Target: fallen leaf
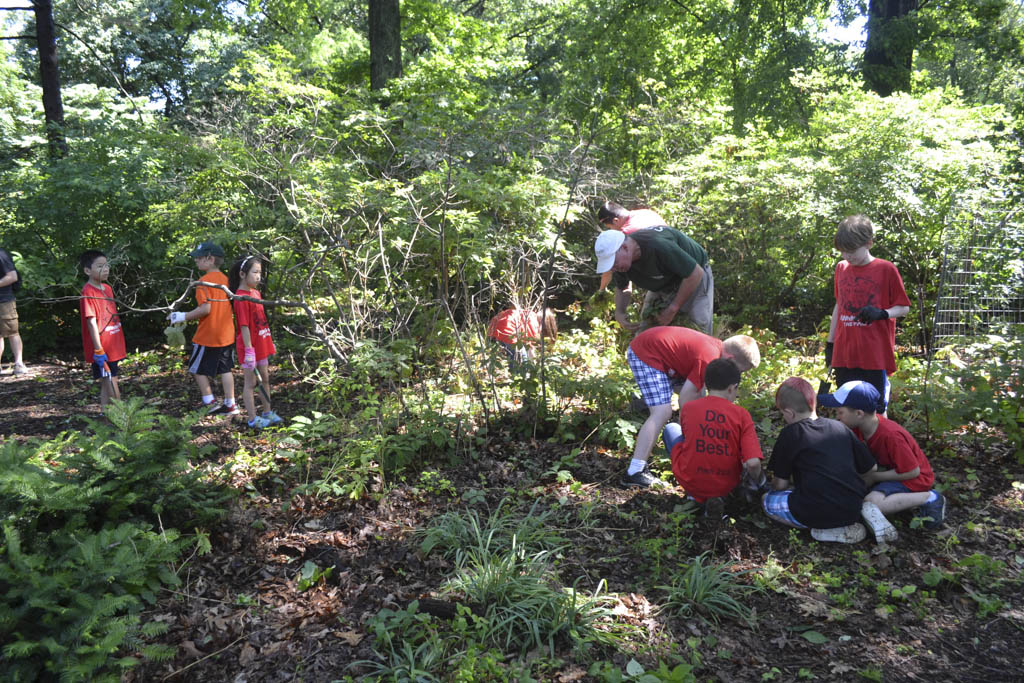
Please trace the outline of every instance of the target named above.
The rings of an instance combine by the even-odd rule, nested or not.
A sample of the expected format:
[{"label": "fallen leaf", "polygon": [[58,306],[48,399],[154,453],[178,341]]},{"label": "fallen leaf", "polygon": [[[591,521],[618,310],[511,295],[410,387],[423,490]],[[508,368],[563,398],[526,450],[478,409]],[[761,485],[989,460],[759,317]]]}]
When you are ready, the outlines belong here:
[{"label": "fallen leaf", "polygon": [[343,632],[335,632],[335,636],[343,640],[348,645],[353,647],[359,644],[365,636],[361,633],[353,631],[347,631]]},{"label": "fallen leaf", "polygon": [[246,642],[239,656],[239,666],[246,667],[256,658],[256,650]]}]

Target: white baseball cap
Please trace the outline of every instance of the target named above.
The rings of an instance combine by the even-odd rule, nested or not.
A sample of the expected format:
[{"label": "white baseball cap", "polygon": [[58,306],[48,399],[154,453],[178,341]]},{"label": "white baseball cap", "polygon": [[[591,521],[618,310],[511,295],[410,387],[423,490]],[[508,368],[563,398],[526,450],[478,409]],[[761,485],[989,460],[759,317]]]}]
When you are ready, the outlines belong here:
[{"label": "white baseball cap", "polygon": [[595,252],[598,260],[596,268],[596,273],[604,273],[610,270],[614,264],[616,253],[624,242],[626,234],[618,230],[605,230],[600,233],[595,242]]}]

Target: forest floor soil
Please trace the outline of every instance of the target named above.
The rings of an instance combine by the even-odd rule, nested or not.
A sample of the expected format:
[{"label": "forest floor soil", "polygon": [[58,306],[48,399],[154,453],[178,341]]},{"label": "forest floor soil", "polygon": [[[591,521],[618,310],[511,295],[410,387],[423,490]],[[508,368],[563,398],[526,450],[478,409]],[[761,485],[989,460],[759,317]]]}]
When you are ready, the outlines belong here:
[{"label": "forest floor soil", "polygon": [[[658,654],[674,651],[699,664],[698,679],[726,681],[859,680],[910,681],[1021,681],[1024,650],[1024,467],[1007,447],[982,451],[973,439],[950,434],[933,466],[949,500],[947,521],[937,532],[910,527],[908,517],[896,517],[900,541],[881,547],[869,539],[851,546],[813,542],[808,534],[770,523],[756,508],[729,506],[730,519],[713,527],[698,519],[680,529],[681,489],[623,490],[617,485],[628,454],[586,444],[567,466],[573,481],[560,482],[551,466],[569,454],[573,447],[494,430],[475,458],[455,467],[435,466],[452,488],[435,491],[403,481],[390,482],[385,493],[354,500],[297,494],[296,481],[280,477],[290,455],[273,432],[250,432],[240,417],[206,417],[194,427],[195,440],[217,447],[202,466],[233,468],[230,480],[238,495],[225,519],[210,533],[212,553],[186,559],[179,569],[181,586],[165,592],[144,619],[165,622],[169,628],[159,641],[178,647],[173,661],[145,664],[125,679],[136,681],[332,681],[365,672],[357,662],[376,659],[367,621],[381,610],[437,595],[452,571],[451,562],[422,552],[414,533],[442,513],[456,509],[492,510],[505,497],[535,498],[568,514],[584,503],[592,506],[592,524],[574,531],[557,567],[564,584],[593,590],[602,578],[617,596],[616,614],[644,630],[649,650],[590,653],[625,670],[631,658],[657,669]],[[30,366],[29,376],[0,375],[4,438],[22,441],[87,428],[85,417],[98,418],[94,384],[82,362],[51,359]],[[778,579],[746,601],[757,617],[754,629],[728,620],[717,624],[671,616],[656,609],[673,568],[702,553],[739,571],[771,567]],[[167,413],[183,415],[197,407],[194,383],[182,370],[154,367],[121,380],[124,396],[140,396]],[[296,376],[280,371],[274,377],[275,409],[285,417],[309,413],[308,392]],[[565,650],[545,666],[544,681],[588,680],[588,664]],[[307,561],[333,569],[328,577],[303,592],[296,587],[299,570]],[[999,578],[958,564],[971,557],[986,558],[1006,568]],[[923,578],[935,568],[964,577],[929,586]],[[244,448],[260,466],[240,467],[239,450]],[[480,491],[470,503],[462,496],[468,491]]]}]

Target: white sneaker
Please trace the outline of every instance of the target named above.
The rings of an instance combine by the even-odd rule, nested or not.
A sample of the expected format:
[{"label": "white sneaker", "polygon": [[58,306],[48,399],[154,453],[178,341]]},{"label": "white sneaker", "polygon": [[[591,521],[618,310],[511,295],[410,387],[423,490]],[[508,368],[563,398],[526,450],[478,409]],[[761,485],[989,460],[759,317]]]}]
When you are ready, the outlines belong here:
[{"label": "white sneaker", "polygon": [[15,364],[13,368],[13,375],[24,375],[28,373],[27,367],[23,364]]},{"label": "white sneaker", "polygon": [[859,523],[855,523],[847,526],[825,529],[811,529],[811,536],[816,540],[826,542],[837,542],[850,544],[859,542],[865,538],[867,534],[865,527]]},{"label": "white sneaker", "polygon": [[876,542],[880,544],[887,543],[893,543],[898,540],[898,533],[896,529],[887,519],[875,503],[865,501],[862,505],[862,517],[868,528],[870,528],[875,537]]}]

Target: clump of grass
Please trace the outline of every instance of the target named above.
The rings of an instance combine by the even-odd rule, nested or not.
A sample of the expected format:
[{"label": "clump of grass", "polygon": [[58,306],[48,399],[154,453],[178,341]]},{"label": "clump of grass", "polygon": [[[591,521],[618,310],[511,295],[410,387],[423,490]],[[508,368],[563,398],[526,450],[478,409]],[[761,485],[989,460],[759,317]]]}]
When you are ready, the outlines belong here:
[{"label": "clump of grass", "polygon": [[435,522],[425,529],[418,531],[416,535],[421,539],[420,548],[423,553],[439,552],[449,559],[453,559],[460,550],[470,547],[498,553],[511,547],[514,539],[522,546],[544,550],[555,550],[564,546],[567,540],[555,529],[554,514],[551,510],[538,511],[539,499],[524,515],[504,498],[493,511],[483,519],[477,510],[447,512],[439,516]]},{"label": "clump of grass", "polygon": [[605,593],[605,584],[602,580],[591,594],[562,586],[552,567],[553,552],[548,550],[529,552],[514,539],[511,547],[496,552],[480,547],[472,547],[456,555],[456,575],[448,581],[444,593],[462,595],[465,601],[484,606],[485,640],[505,650],[523,653],[536,648],[543,648],[553,655],[558,645],[567,644],[578,649],[590,644],[613,645],[621,643],[627,632],[626,627],[614,623],[612,610],[615,598]]},{"label": "clump of grass", "polygon": [[695,616],[708,623],[718,624],[722,619],[729,619],[754,627],[755,619],[752,610],[742,602],[747,595],[762,591],[757,587],[741,582],[740,578],[749,572],[743,571],[732,571],[724,564],[715,564],[708,561],[708,553],[706,552],[695,558],[681,573],[677,574],[671,584],[658,587],[667,593],[666,608],[676,616],[685,617]]}]

